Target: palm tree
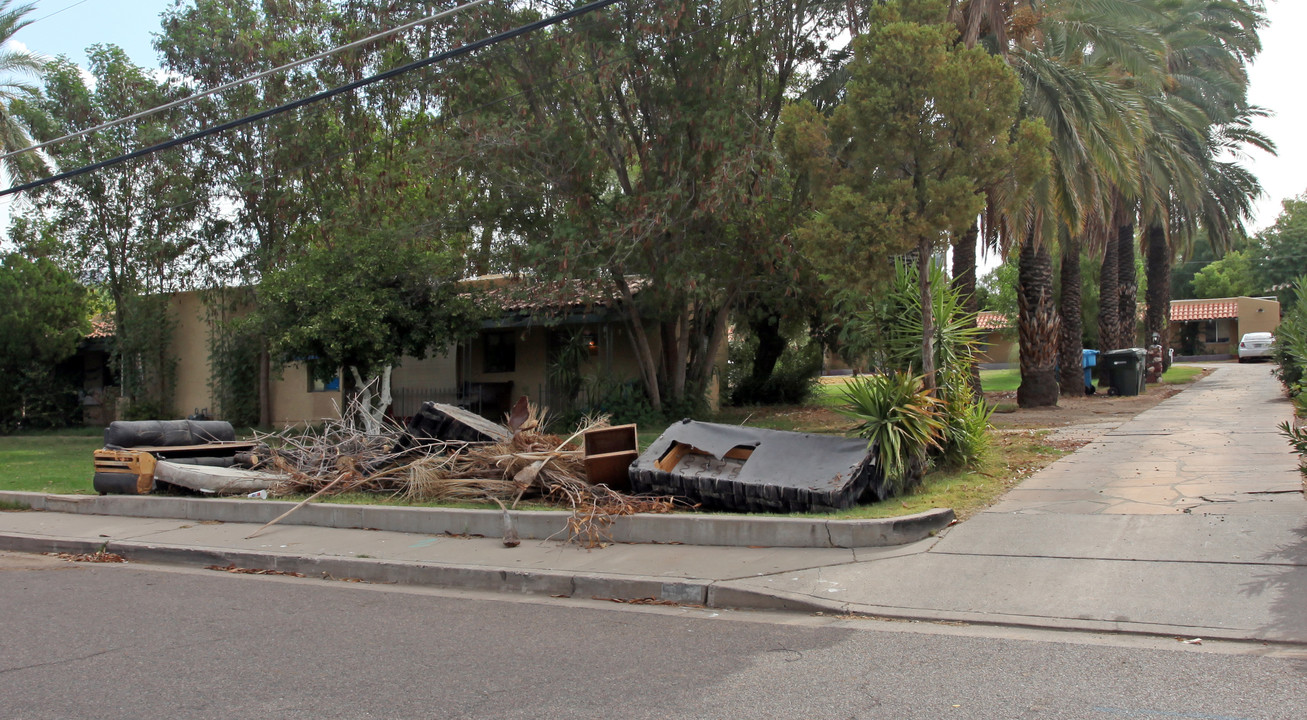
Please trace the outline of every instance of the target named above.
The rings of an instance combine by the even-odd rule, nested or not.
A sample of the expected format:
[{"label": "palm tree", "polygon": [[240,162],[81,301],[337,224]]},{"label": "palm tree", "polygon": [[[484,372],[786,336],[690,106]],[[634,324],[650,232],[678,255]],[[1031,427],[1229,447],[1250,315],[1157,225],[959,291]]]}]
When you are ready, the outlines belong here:
[{"label": "palm tree", "polygon": [[[1146,68],[1153,62],[1159,44],[1139,19],[1145,16],[1132,2],[1064,1],[1026,4],[1026,16],[1015,17],[1009,29],[1012,41],[1007,57],[1022,79],[1024,113],[1042,120],[1051,133],[1049,170],[1018,215],[1008,213],[1006,237],[1020,239],[1019,294],[1023,301],[1019,323],[1022,342],[1022,387],[1017,396],[1023,407],[1056,404],[1058,391],[1080,392],[1081,318],[1079,284],[1079,256],[1084,237],[1105,213],[1105,187],[1128,184],[1134,178],[1132,148],[1138,143],[1139,108],[1134,93],[1121,80],[1121,68]],[[1051,245],[1059,238],[1063,243],[1063,284],[1060,308],[1054,303]],[[1054,369],[1060,364],[1064,371],[1060,378]]]},{"label": "palm tree", "polygon": [[12,178],[31,178],[46,168],[38,154],[9,155],[14,151],[29,147],[33,144],[28,130],[13,111],[13,104],[34,95],[38,90],[37,86],[27,80],[38,80],[44,73],[47,63],[46,59],[30,51],[14,49],[8,45],[14,34],[33,22],[24,18],[34,9],[30,4],[11,7],[12,0],[0,0],[0,153],[7,155],[0,164],[0,169]]},{"label": "palm tree", "polygon": [[1148,289],[1145,338],[1159,338],[1165,359],[1169,341],[1170,265],[1177,251],[1191,240],[1201,226],[1216,250],[1227,249],[1250,213],[1252,202],[1261,192],[1259,181],[1238,163],[1248,146],[1274,153],[1273,143],[1251,128],[1251,122],[1265,112],[1247,104],[1247,66],[1261,49],[1257,29],[1266,21],[1258,4],[1242,0],[1182,0],[1166,17],[1170,21],[1159,29],[1167,43],[1166,74],[1157,91],[1150,148],[1157,162],[1142,209],[1146,229],[1143,240],[1147,259]]}]

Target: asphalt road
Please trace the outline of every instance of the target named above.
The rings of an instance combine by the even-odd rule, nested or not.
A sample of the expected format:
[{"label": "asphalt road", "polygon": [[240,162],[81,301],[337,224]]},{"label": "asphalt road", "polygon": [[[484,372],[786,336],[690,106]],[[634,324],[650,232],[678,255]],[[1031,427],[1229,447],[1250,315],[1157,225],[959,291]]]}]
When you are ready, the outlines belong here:
[{"label": "asphalt road", "polygon": [[1307,650],[1261,645],[1182,645],[1174,640],[1045,634],[965,627],[625,605],[588,601],[482,596],[314,579],[298,579],[126,565],[72,563],[43,556],[0,554],[0,718],[898,718],[1307,718]]}]

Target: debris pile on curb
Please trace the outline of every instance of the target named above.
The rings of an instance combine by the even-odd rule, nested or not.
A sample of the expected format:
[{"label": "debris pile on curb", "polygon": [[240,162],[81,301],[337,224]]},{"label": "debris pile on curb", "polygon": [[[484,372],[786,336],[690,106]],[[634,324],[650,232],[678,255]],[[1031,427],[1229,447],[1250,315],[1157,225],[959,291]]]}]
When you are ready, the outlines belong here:
[{"label": "debris pile on curb", "polygon": [[225,421],[115,421],[105,429],[105,448],[94,451],[93,488],[102,494],[144,494],[154,491],[159,484],[183,488],[205,494],[222,495],[241,494],[272,486],[279,478],[255,470],[267,457],[266,449],[253,442],[236,440],[234,428]]},{"label": "debris pile on curb", "polygon": [[498,425],[451,406],[427,403],[406,428],[389,421],[380,433],[366,434],[346,420],[330,420],[319,430],[260,434],[257,441],[271,448],[271,464],[284,478],[273,491],[277,495],[310,493],[314,495],[365,492],[401,496],[410,501],[492,501],[505,511],[506,540],[513,535],[513,520],[506,512],[525,499],[572,510],[568,528],[569,540],[592,548],[606,543],[613,516],[670,512],[676,502],[669,496],[632,496],[588,479],[582,440],[586,433],[608,428],[607,417],[586,420],[573,435],[565,439],[544,432],[545,412],[522,397],[507,420],[507,425]]}]

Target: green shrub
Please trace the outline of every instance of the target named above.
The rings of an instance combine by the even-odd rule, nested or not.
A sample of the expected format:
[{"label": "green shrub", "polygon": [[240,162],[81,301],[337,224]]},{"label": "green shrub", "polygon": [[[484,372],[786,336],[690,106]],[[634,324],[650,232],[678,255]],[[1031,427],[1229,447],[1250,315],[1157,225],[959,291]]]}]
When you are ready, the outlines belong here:
[{"label": "green shrub", "polygon": [[919,479],[912,470],[914,465],[923,466],[928,451],[941,449],[940,439],[946,427],[941,401],[922,388],[922,377],[901,372],[865,376],[845,385],[844,392],[848,405],[838,411],[860,422],[853,432],[869,441],[869,448],[875,448],[877,462],[883,471],[892,495],[901,494]]},{"label": "green shrub", "polygon": [[1305,370],[1307,370],[1307,276],[1302,276],[1294,284],[1295,300],[1286,313],[1276,332],[1276,341],[1273,347],[1272,357],[1276,365],[1275,373],[1290,393],[1296,396],[1303,385]]},{"label": "green shrub", "polygon": [[984,457],[990,445],[990,418],[995,409],[979,398],[966,378],[957,378],[941,384],[951,388],[950,396],[943,402],[944,428],[939,454],[942,464],[954,467],[975,467]]},{"label": "green shrub", "polygon": [[728,376],[730,391],[730,404],[738,406],[753,405],[796,405],[805,403],[813,393],[816,378],[821,371],[822,363],[822,350],[819,343],[810,341],[802,346],[788,345],[770,376],[760,381],[756,380],[750,371],[751,349],[745,344],[742,349],[748,352],[749,358],[742,357],[745,353],[738,349],[731,353],[731,367],[736,369]]}]

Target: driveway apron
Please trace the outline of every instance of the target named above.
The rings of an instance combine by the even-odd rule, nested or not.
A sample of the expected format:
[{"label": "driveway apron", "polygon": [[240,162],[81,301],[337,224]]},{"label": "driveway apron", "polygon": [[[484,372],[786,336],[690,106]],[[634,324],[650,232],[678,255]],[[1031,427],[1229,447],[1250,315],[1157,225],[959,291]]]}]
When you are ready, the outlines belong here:
[{"label": "driveway apron", "polygon": [[1291,406],[1267,366],[1224,364],[1194,386],[1113,429],[1094,442],[1032,476],[995,505],[909,555],[748,581],[753,587],[847,603],[849,609],[891,615],[1059,627],[1307,643],[1307,507],[1294,455],[1275,427],[1292,416]]}]

